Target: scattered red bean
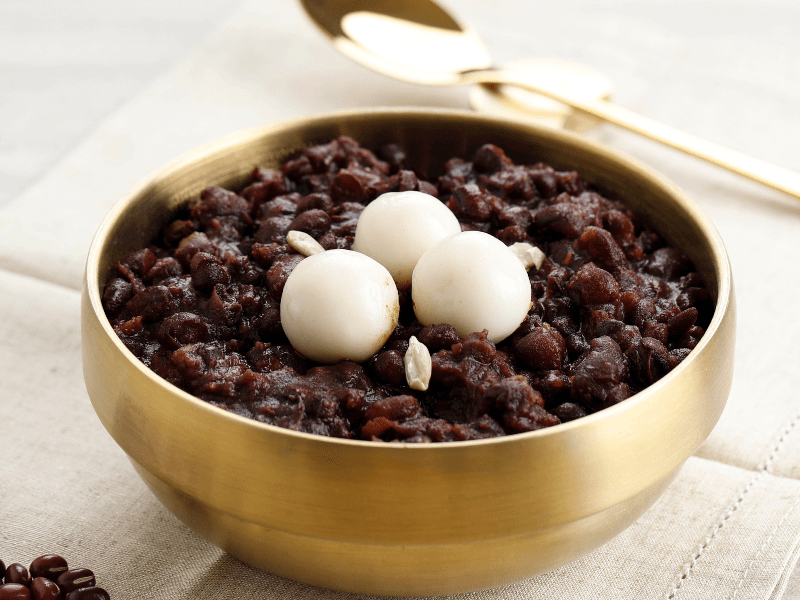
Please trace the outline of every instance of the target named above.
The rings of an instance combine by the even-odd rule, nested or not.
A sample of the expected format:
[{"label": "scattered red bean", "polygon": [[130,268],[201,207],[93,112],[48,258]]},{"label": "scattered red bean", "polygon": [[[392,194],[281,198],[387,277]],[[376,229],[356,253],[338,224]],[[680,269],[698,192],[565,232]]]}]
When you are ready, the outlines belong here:
[{"label": "scattered red bean", "polygon": [[68,569],[67,561],[62,556],[51,554],[47,554],[34,559],[30,566],[30,575],[34,578],[44,577],[51,580],[55,581],[59,575]]},{"label": "scattered red bean", "polygon": [[66,595],[66,600],[111,600],[107,591],[100,587],[85,587],[73,591]]},{"label": "scattered red bean", "polygon": [[71,569],[64,572],[60,575],[56,581],[57,584],[64,594],[69,594],[70,592],[79,588],[94,586],[96,582],[94,574],[90,569],[83,568]]},{"label": "scattered red bean", "polygon": [[101,587],[97,587],[94,573],[86,568],[69,569],[66,559],[56,554],[47,554],[35,558],[30,565],[30,571],[20,563],[12,563],[8,567],[0,560],[0,600],[111,600],[108,592]]},{"label": "scattered red bean", "polygon": [[27,568],[19,563],[13,563],[8,565],[5,571],[5,583],[21,584],[25,586],[29,585],[31,579]]},{"label": "scattered red bean", "polygon": [[30,600],[31,596],[29,588],[24,585],[15,583],[8,583],[0,585],[0,600]]},{"label": "scattered red bean", "polygon": [[31,596],[32,600],[59,600],[61,597],[61,590],[55,582],[45,577],[37,577],[32,580],[30,587]]}]

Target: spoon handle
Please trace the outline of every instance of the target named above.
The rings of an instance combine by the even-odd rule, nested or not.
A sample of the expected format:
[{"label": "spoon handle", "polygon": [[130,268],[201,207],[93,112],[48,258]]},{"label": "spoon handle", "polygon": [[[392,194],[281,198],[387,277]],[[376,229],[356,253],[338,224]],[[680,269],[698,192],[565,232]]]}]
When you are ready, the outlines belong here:
[{"label": "spoon handle", "polygon": [[791,195],[800,199],[800,173],[769,163],[692,135],[670,126],[663,124],[620,106],[603,100],[583,101],[570,98],[522,81],[511,73],[497,68],[484,71],[474,71],[464,74],[477,83],[500,83],[521,87],[561,102],[573,108],[667,145]]}]

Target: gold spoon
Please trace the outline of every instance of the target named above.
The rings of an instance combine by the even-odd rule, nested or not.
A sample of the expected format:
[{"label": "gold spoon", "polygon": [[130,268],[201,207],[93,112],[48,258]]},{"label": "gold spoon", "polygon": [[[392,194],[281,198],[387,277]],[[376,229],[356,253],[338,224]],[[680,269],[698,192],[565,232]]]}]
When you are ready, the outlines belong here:
[{"label": "gold spoon", "polygon": [[519,86],[565,104],[581,112],[609,122],[697,157],[794,196],[800,199],[800,174],[691,135],[604,100],[583,99],[533,83],[512,70],[494,67],[486,47],[475,31],[460,24],[432,0],[300,0],[309,17],[331,38],[336,48],[353,60],[385,75],[414,83],[433,85],[498,84]]}]

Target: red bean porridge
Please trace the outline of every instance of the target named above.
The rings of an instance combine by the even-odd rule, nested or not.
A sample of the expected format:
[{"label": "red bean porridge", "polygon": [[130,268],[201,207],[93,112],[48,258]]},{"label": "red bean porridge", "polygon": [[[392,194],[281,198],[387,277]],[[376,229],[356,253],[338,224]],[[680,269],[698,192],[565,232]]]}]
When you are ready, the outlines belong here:
[{"label": "red bean porridge", "polygon": [[[713,313],[714,302],[688,257],[666,242],[620,202],[605,197],[574,172],[557,171],[544,164],[518,165],[491,143],[480,147],[470,159],[452,158],[435,181],[407,168],[406,152],[393,143],[371,152],[345,136],[305,149],[277,168],[256,168],[245,188],[235,192],[211,186],[166,226],[151,246],[134,252],[114,266],[103,293],[104,309],[121,340],[144,364],[170,383],[218,407],[272,425],[326,436],[379,441],[436,442],[489,438],[540,429],[582,417],[621,402],[673,370],[698,343]],[[279,308],[282,290],[291,270],[304,258],[285,243],[288,230],[306,231],[326,249],[351,248],[358,218],[365,205],[384,192],[418,190],[436,196],[454,212],[464,229],[488,232],[507,244],[527,241],[547,254],[540,269],[531,268],[532,308],[515,333],[496,345],[480,331],[462,337],[447,323],[424,327],[416,320],[408,291],[400,291],[400,323],[381,350],[361,365],[347,360],[330,366],[310,362],[292,348],[282,331]],[[406,386],[403,358],[413,334],[433,355],[429,390],[415,391]]]}]

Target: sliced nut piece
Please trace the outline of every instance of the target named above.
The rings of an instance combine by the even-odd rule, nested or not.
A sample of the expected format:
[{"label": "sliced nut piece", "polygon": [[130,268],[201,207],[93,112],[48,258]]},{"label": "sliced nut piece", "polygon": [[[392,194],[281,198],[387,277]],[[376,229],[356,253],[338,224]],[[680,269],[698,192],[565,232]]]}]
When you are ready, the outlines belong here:
[{"label": "sliced nut piece", "polygon": [[405,372],[408,385],[413,389],[421,391],[426,391],[429,385],[432,371],[432,362],[430,353],[428,349],[425,345],[418,341],[416,337],[411,336],[409,340],[409,346],[404,358]]},{"label": "sliced nut piece", "polygon": [[301,254],[308,257],[325,251],[325,249],[311,236],[303,231],[291,230],[286,235],[287,244]]},{"label": "sliced nut piece", "polygon": [[517,242],[510,246],[509,249],[520,259],[527,270],[534,266],[537,271],[540,269],[546,255],[537,247],[527,243]]}]

